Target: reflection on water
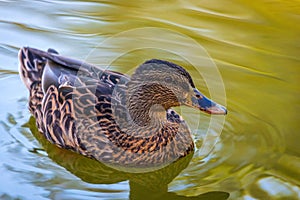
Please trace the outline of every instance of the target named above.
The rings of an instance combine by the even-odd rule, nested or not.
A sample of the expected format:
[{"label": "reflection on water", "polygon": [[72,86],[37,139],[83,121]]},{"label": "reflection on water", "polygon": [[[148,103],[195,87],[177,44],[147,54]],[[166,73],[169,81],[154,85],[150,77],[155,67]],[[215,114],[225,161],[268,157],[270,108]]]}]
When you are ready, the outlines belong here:
[{"label": "reflection on water", "polygon": [[[35,121],[32,116],[30,120],[25,126],[29,127],[31,131],[39,142],[40,142],[50,158],[55,162],[62,166],[70,172],[74,174],[82,180],[89,183],[100,184],[112,184],[128,180],[130,187],[130,199],[190,199],[185,197],[172,192],[168,192],[168,185],[181,171],[187,167],[193,155],[191,154],[181,159],[162,169],[146,173],[126,173],[110,168],[99,162],[66,150],[61,149],[50,143],[40,134],[35,126]],[[190,198],[192,199],[209,199],[224,200],[228,198],[229,194],[225,192],[217,191],[213,191]],[[32,153],[39,153],[40,149],[34,149]]]},{"label": "reflection on water", "polygon": [[[2,178],[0,185],[0,199],[117,199],[153,197],[149,190],[152,186],[156,186],[157,198],[162,197],[169,199],[191,197],[221,199],[227,196],[225,192],[231,193],[229,199],[300,199],[300,157],[298,112],[300,111],[299,94],[299,38],[300,28],[295,24],[299,24],[300,3],[296,1],[267,0],[263,1],[218,1],[151,1],[52,1],[6,0],[0,2],[0,85],[1,89],[0,108],[0,161],[0,171]],[[226,92],[226,101],[229,113],[226,117],[221,137],[217,142],[214,149],[205,157],[197,150],[192,158],[178,162],[181,167],[176,167],[176,163],[164,171],[148,176],[144,174],[134,175],[121,173],[79,156],[37,141],[33,134],[37,135],[32,126],[30,129],[22,124],[32,125],[27,107],[27,92],[17,74],[17,52],[20,46],[30,45],[41,49],[55,48],[62,54],[89,61],[103,67],[109,60],[113,69],[129,74],[134,67],[149,58],[161,58],[175,62],[184,66],[190,71],[195,80],[197,87],[206,95],[213,96],[217,102],[225,97],[211,90],[224,84]],[[161,34],[150,32],[105,43],[108,38],[132,29],[146,27],[163,28],[183,35],[202,45],[212,57],[220,72],[222,83],[213,76],[202,76],[211,70],[204,62],[191,66],[188,56],[192,59],[201,57],[187,45],[176,39],[167,39]],[[209,127],[210,117],[184,107],[181,113],[190,126],[195,138],[196,145],[199,149],[204,143],[215,145],[215,129],[222,123],[215,121],[206,141],[206,131]],[[153,48],[136,49],[121,55],[122,50],[130,49],[138,43],[148,42],[151,37]],[[176,50],[169,52],[163,49],[156,49],[154,44],[167,44],[173,45]],[[209,84],[205,79],[211,80]]]}]

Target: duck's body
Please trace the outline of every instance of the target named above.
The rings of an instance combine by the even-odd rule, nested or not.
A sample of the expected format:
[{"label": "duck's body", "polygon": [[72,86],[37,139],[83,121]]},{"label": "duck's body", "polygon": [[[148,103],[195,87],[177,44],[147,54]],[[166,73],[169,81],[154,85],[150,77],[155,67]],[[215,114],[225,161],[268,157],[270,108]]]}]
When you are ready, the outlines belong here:
[{"label": "duck's body", "polygon": [[227,110],[208,100],[196,90],[189,74],[181,67],[169,62],[160,60],[151,60],[144,63],[136,70],[131,79],[123,74],[107,70],[103,70],[86,63],[60,56],[57,52],[51,49],[47,52],[31,48],[22,48],[19,53],[21,78],[30,92],[29,106],[30,112],[34,115],[38,129],[49,141],[60,147],[72,150],[81,154],[112,165],[116,165],[139,167],[165,165],[193,151],[194,145],[190,132],[185,122],[170,107],[182,105],[190,105],[210,113],[225,114]]}]

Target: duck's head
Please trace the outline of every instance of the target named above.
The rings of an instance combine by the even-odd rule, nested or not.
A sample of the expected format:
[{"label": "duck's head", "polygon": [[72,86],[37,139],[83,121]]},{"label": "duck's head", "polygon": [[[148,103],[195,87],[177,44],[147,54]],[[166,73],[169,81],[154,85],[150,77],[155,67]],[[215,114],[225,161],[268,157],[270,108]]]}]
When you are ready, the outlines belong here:
[{"label": "duck's head", "polygon": [[[172,107],[183,105],[195,108],[210,114],[227,114],[226,108],[214,102],[206,97],[196,88],[194,83],[189,73],[182,67],[170,62],[156,59],[153,59],[145,62],[137,68],[135,72],[131,78],[131,82],[129,86],[132,92],[131,95],[143,100],[141,102],[145,103],[145,105],[142,104],[138,105],[144,107],[148,105],[151,100],[151,105],[158,104],[162,106],[166,110]],[[135,105],[137,99],[133,98],[132,100]]]}]

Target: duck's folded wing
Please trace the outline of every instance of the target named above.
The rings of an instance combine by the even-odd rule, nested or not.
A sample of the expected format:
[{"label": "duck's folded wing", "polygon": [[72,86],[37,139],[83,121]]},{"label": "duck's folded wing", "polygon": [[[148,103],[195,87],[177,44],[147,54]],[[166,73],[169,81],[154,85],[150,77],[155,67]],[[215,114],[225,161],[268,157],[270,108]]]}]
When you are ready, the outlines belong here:
[{"label": "duck's folded wing", "polygon": [[[113,96],[116,85],[127,83],[128,78],[122,74],[106,70],[105,71],[84,62],[68,58],[58,55],[56,51],[52,50],[48,50],[48,52],[26,47],[21,49],[19,55],[21,76],[26,84],[31,93],[38,106],[31,106],[32,113],[38,113],[36,120],[40,126],[40,130],[46,136],[48,140],[59,146],[67,148],[71,148],[76,151],[83,151],[80,153],[84,154],[84,149],[81,142],[87,133],[95,133],[100,127],[98,121],[100,117],[110,119],[111,113],[111,101],[112,97],[115,101],[121,100],[118,96]],[[36,90],[41,98],[37,98]]]},{"label": "duck's folded wing", "polygon": [[25,47],[20,50],[19,56],[20,62],[20,72],[22,79],[27,86],[29,88],[32,83],[36,81],[41,81],[42,83],[43,91],[46,92],[50,85],[55,85],[57,88],[61,85],[66,83],[66,80],[73,82],[73,84],[93,84],[97,82],[101,81],[108,84],[112,87],[116,84],[122,79],[125,81],[129,78],[120,73],[108,70],[103,70],[96,66],[90,64],[83,61],[70,58],[59,55],[56,50],[50,49],[46,52],[38,49],[27,47]]},{"label": "duck's folded wing", "polygon": [[48,49],[48,52],[37,49],[29,47],[24,47],[23,50],[24,48],[27,52],[28,50],[32,56],[37,56],[42,57],[55,63],[59,65],[64,68],[72,70],[80,70],[84,71],[88,73],[93,72],[95,69],[96,71],[100,69],[98,69],[94,66],[83,61],[74,59],[67,57],[62,56],[58,54],[58,52],[52,49]]},{"label": "duck's folded wing", "polygon": [[[99,116],[111,114],[110,107],[111,95],[113,89],[102,82],[100,82],[96,85],[89,85],[73,86],[68,83],[58,88],[52,84],[48,89],[44,97],[42,105],[43,121],[45,129],[44,134],[48,140],[57,145],[66,148],[72,149],[75,151],[79,151],[84,150],[81,144],[81,134],[94,133],[99,130],[98,120]],[[84,151],[80,153],[84,154]]]}]

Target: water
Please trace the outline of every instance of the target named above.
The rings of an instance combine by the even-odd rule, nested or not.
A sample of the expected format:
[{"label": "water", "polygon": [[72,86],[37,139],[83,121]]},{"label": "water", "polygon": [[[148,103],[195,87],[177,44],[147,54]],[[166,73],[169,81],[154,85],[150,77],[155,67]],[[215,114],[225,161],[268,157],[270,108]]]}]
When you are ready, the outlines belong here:
[{"label": "water", "polygon": [[[0,107],[0,170],[1,174],[0,199],[124,199],[157,198],[172,199],[195,196],[207,199],[224,199],[224,192],[231,194],[229,199],[300,199],[300,171],[299,120],[298,113],[300,109],[299,95],[300,83],[299,71],[300,29],[300,1],[265,0],[261,1],[174,1],[57,1],[1,0],[0,5],[0,86],[1,90]],[[227,104],[229,113],[225,118],[209,116],[189,108],[184,108],[180,110],[195,136],[197,150],[192,158],[186,158],[163,170],[148,174],[132,174],[119,172],[78,155],[57,148],[49,144],[39,136],[27,108],[28,93],[18,76],[18,68],[17,53],[19,48],[27,45],[41,49],[54,48],[64,55],[86,60],[103,67],[109,66],[115,70],[130,74],[135,66],[150,58],[161,58],[175,62],[184,66],[189,70],[195,81],[198,88],[205,94],[220,103]]]}]

